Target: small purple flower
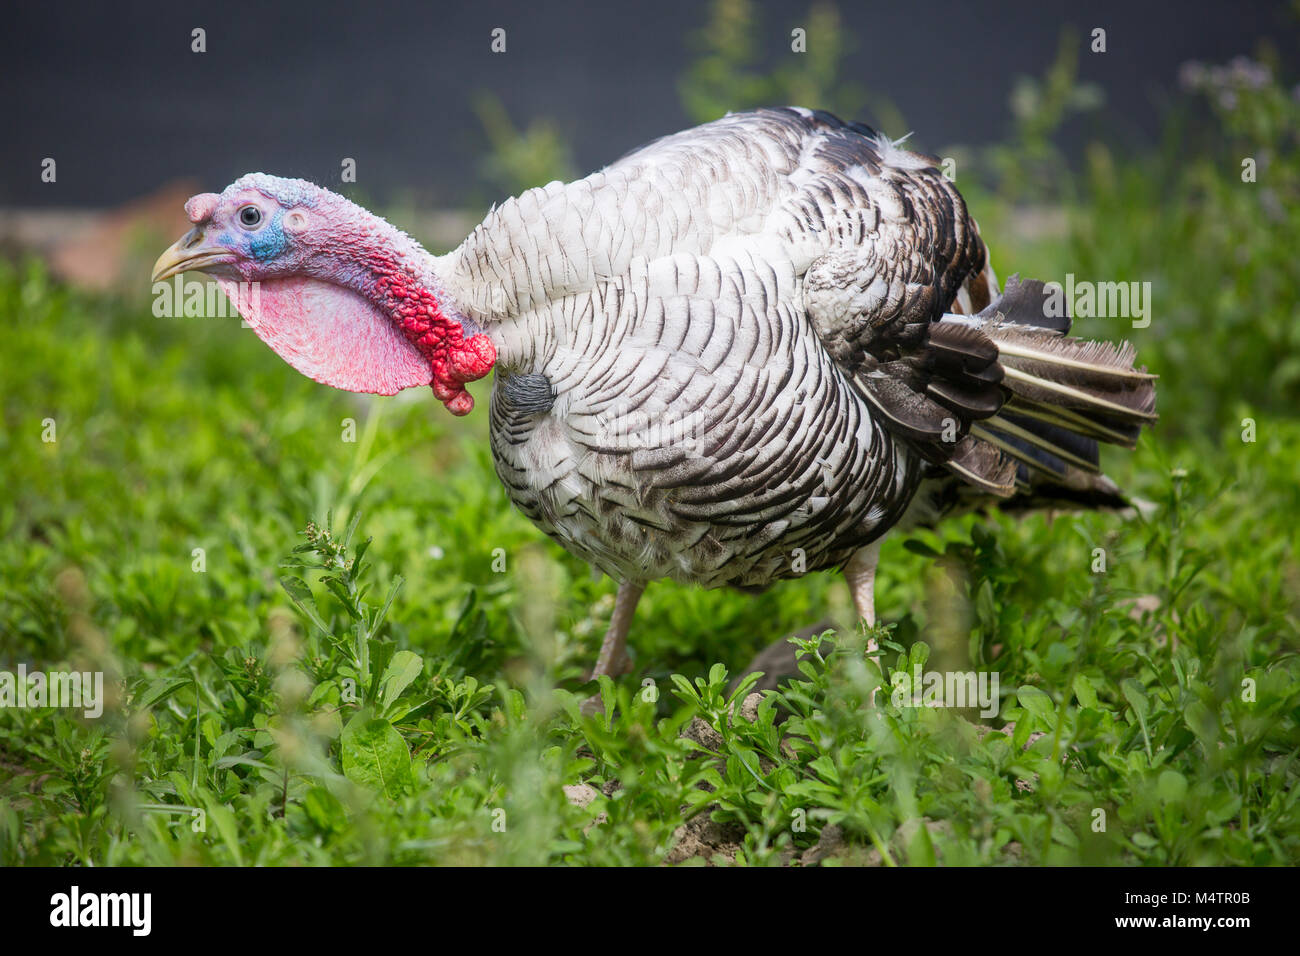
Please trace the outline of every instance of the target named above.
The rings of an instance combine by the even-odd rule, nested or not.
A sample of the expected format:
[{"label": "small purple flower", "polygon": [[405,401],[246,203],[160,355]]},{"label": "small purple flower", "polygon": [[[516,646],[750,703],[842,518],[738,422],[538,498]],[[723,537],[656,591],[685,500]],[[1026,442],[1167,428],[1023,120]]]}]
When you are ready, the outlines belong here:
[{"label": "small purple flower", "polygon": [[1206,78],[1206,69],[1204,64],[1199,61],[1191,60],[1183,62],[1179,69],[1179,86],[1186,91],[1194,91],[1200,89]]},{"label": "small purple flower", "polygon": [[1270,68],[1264,64],[1244,56],[1237,56],[1229,63],[1232,81],[1237,86],[1252,89],[1262,89],[1271,82],[1272,76]]}]

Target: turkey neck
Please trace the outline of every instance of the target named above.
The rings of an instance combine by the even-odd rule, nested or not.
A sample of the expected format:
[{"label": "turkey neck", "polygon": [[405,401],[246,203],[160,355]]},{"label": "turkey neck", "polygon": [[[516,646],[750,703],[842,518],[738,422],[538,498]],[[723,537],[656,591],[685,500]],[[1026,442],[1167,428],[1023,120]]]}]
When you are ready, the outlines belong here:
[{"label": "turkey neck", "polygon": [[474,405],[463,385],[486,375],[496,361],[496,350],[490,338],[450,301],[434,268],[434,258],[416,241],[380,218],[365,213],[358,224],[332,237],[330,258],[337,264],[332,279],[362,295],[394,322],[408,340],[429,360],[433,371],[432,390],[454,414],[466,414]]}]

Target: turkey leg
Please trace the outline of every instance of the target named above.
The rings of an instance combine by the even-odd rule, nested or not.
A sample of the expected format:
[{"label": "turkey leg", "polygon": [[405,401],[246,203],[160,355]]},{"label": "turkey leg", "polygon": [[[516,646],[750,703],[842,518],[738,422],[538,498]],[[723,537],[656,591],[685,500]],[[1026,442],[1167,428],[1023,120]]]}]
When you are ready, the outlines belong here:
[{"label": "turkey leg", "polygon": [[[845,566],[844,572],[856,610],[870,629],[875,627],[874,595],[874,583],[881,545],[881,538],[857,551]],[[880,661],[877,641],[872,637],[868,639],[867,651],[874,663],[879,667]]]},{"label": "turkey leg", "polygon": [[602,675],[613,676],[621,672],[627,663],[626,650],[626,640],[638,602],[645,589],[645,582],[625,581],[619,584],[614,610],[592,675],[593,679]]}]

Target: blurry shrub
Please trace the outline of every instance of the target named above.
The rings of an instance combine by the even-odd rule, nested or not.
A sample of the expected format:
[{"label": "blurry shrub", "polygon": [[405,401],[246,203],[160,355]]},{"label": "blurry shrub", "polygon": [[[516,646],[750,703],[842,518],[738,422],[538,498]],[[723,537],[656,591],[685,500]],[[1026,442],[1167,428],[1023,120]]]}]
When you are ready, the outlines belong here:
[{"label": "blurry shrub", "polygon": [[523,131],[516,128],[499,98],[489,93],[481,93],[475,98],[474,107],[490,147],[482,166],[482,178],[503,196],[514,196],[526,190],[555,180],[568,181],[578,176],[571,150],[554,121],[547,118],[535,118]]},{"label": "blurry shrub", "polygon": [[1094,84],[1078,82],[1078,59],[1081,42],[1077,31],[1067,27],[1061,31],[1056,58],[1042,78],[1016,76],[1009,102],[1014,122],[1012,135],[1007,141],[989,147],[984,155],[987,172],[991,173],[1001,198],[1010,202],[1040,201],[1059,197],[1063,186],[1067,185],[1070,163],[1054,141],[1054,136],[1072,115],[1097,109],[1105,102],[1102,90]]},{"label": "blurry shrub", "polygon": [[1243,407],[1294,414],[1300,395],[1300,325],[1295,314],[1300,295],[1300,272],[1294,261],[1300,242],[1300,101],[1281,84],[1275,64],[1238,59],[1226,67],[1184,66],[1183,85],[1211,106],[1208,125],[1175,115],[1169,122],[1161,151],[1121,159],[1100,143],[1088,148],[1079,205],[1072,211],[1071,266],[1079,276],[1152,281],[1154,302],[1151,326],[1134,334],[1164,378],[1161,395],[1162,428],[1218,431],[1227,416],[1238,416]]},{"label": "blurry shrub", "polygon": [[[901,113],[888,98],[870,95],[861,85],[842,79],[845,60],[854,48],[852,36],[844,27],[837,7],[831,2],[813,2],[804,15],[791,20],[783,32],[764,29],[751,0],[713,0],[706,24],[689,36],[688,42],[698,55],[678,83],[684,109],[693,123],[714,121],[728,112],[766,106],[788,105],[827,110],[847,119],[861,119],[868,108],[876,125],[893,136],[907,132]],[[758,37],[774,33],[782,39],[774,57],[769,58]],[[803,52],[794,52],[792,30],[803,30]]]}]

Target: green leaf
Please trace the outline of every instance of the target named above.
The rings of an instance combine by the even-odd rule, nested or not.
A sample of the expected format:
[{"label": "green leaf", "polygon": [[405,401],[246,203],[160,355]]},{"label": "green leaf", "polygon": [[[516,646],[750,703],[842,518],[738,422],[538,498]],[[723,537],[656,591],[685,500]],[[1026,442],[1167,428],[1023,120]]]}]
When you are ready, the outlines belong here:
[{"label": "green leaf", "polygon": [[1098,700],[1096,692],[1090,679],[1084,675],[1078,673],[1073,682],[1073,691],[1081,707],[1098,708]]},{"label": "green leaf", "polygon": [[1135,679],[1127,678],[1121,682],[1121,691],[1132,708],[1141,728],[1148,757],[1150,759],[1152,755],[1152,749],[1147,724],[1147,717],[1149,710],[1149,704],[1143,687]]},{"label": "green leaf", "polygon": [[325,625],[315,610],[315,599],[310,589],[304,581],[296,576],[287,575],[280,578],[280,584],[296,607],[314,624],[326,635],[333,636],[333,632]]},{"label": "green leaf", "polygon": [[337,577],[328,576],[321,579],[325,585],[338,599],[344,609],[352,619],[358,621],[362,619],[355,600],[344,585]]},{"label": "green leaf", "polygon": [[308,792],[303,801],[303,809],[307,816],[317,828],[325,832],[330,832],[342,829],[347,821],[346,811],[341,802],[328,790],[322,787],[314,787]]},{"label": "green leaf", "polygon": [[1188,787],[1188,781],[1184,775],[1174,770],[1166,770],[1159,775],[1156,787],[1157,796],[1165,804],[1180,803],[1186,795]]},{"label": "green leaf", "polygon": [[421,656],[410,651],[402,650],[395,653],[383,673],[380,683],[380,706],[386,709],[398,699],[405,690],[423,671],[424,662]]},{"label": "green leaf", "polygon": [[236,864],[242,867],[243,861],[239,828],[234,812],[205,790],[200,796],[208,820],[214,827],[221,840],[230,852]]},{"label": "green leaf", "polygon": [[265,771],[275,773],[277,769],[263,761],[244,755],[231,755],[219,759],[213,762],[214,769],[228,769],[235,766],[246,766]]},{"label": "green leaf", "polygon": [[288,575],[280,577],[280,584],[294,602],[310,605],[314,604],[314,596],[306,583],[299,577]]},{"label": "green leaf", "polygon": [[[356,530],[359,525],[362,516],[361,509],[358,508],[352,516],[346,531],[342,542],[345,547],[349,547]],[[369,545],[371,539],[368,538],[361,546],[363,548]],[[327,519],[327,525],[332,523],[332,511]]]},{"label": "green leaf", "polygon": [[391,586],[384,604],[370,623],[367,634],[367,639],[373,639],[381,627],[390,609],[394,599],[404,582],[402,576],[396,576]]},{"label": "green leaf", "polygon": [[911,646],[908,657],[910,663],[911,669],[923,668],[929,657],[930,653],[930,648],[924,642],[918,641]]},{"label": "green leaf", "polygon": [[745,676],[739,683],[736,688],[729,696],[727,700],[727,705],[732,705],[742,701],[752,692],[752,688],[759,682],[763,675],[762,671],[755,671]]},{"label": "green leaf", "polygon": [[995,628],[999,617],[997,603],[993,590],[991,582],[987,581],[982,582],[976,595],[975,604],[976,619],[982,626],[991,630]]},{"label": "green leaf", "polygon": [[1029,685],[1018,688],[1017,697],[1020,705],[1027,711],[1041,724],[1043,729],[1051,729],[1055,716],[1055,705],[1050,696],[1039,688]]},{"label": "green leaf", "polygon": [[133,702],[133,707],[137,710],[145,710],[170,697],[183,688],[194,684],[191,678],[164,678],[153,681]]},{"label": "green leaf", "polygon": [[908,539],[903,542],[903,547],[907,550],[915,554],[932,559],[942,557],[942,554],[926,543],[916,539]]},{"label": "green leaf", "polygon": [[387,672],[387,668],[396,651],[396,645],[391,642],[368,643],[368,681],[365,685],[366,691],[366,699],[370,701],[377,700],[381,692],[383,678]]},{"label": "green leaf", "polygon": [[414,783],[410,752],[404,740],[388,720],[359,713],[346,725],[340,739],[344,775],[353,782],[381,791],[392,800],[410,792]]},{"label": "green leaf", "polygon": [[1026,714],[1016,721],[1012,736],[1013,753],[1019,754],[1025,747],[1032,730],[1033,720],[1027,710]]},{"label": "green leaf", "polygon": [[708,685],[712,687],[722,687],[726,682],[728,672],[726,666],[720,663],[716,663],[710,667],[708,678]]},{"label": "green leaf", "polygon": [[700,695],[687,679],[681,675],[674,673],[670,675],[670,679],[677,690],[678,696],[685,702],[698,705],[700,702]]},{"label": "green leaf", "polygon": [[212,743],[209,754],[209,763],[214,763],[224,757],[229,749],[237,743],[242,735],[242,730],[224,732]]}]

